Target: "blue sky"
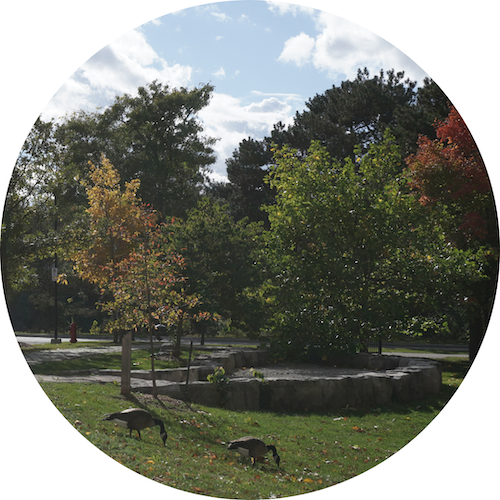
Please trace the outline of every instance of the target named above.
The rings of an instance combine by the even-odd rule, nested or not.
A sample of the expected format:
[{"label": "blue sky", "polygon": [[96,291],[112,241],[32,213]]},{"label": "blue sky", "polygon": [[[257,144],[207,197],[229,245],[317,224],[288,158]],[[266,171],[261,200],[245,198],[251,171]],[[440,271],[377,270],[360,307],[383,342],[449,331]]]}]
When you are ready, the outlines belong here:
[{"label": "blue sky", "polygon": [[376,35],[341,18],[316,10],[289,4],[254,0],[217,3],[186,9],[153,20],[127,33],[110,43],[91,58],[63,85],[42,113],[44,118],[58,118],[76,109],[92,110],[109,105],[115,96],[125,93],[134,94],[138,87],[156,79],[175,87],[189,87],[210,83],[216,87],[211,102],[200,114],[207,135],[218,138],[216,146],[217,162],[212,168],[215,179],[224,179],[226,174],[225,163],[242,139],[249,137],[262,139],[278,121],[290,124],[296,111],[302,111],[307,100],[344,80],[354,78],[358,68],[367,66],[373,75],[383,69],[404,70],[408,77],[420,82],[425,75],[418,66],[397,49]]}]

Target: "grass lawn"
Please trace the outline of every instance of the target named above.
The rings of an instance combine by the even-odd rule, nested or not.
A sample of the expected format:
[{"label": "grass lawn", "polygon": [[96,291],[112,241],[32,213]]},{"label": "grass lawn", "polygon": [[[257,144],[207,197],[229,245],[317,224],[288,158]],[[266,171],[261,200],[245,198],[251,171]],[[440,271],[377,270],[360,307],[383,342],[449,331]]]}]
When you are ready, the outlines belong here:
[{"label": "grass lawn", "polygon": [[[115,369],[120,370],[122,356],[121,351],[113,353],[99,353],[83,356],[78,358],[61,361],[47,361],[35,364],[31,367],[34,374],[63,374],[64,372],[82,370]],[[54,349],[63,349],[110,347],[110,342],[80,342],[76,344],[65,343],[59,344],[57,348],[52,344],[41,344],[31,347],[22,347],[22,351],[27,353],[37,351],[42,351]],[[132,369],[150,370],[151,366],[149,345],[142,343],[134,346],[131,352],[131,357]],[[155,359],[155,369],[161,369],[176,368],[187,365],[189,354],[189,349],[183,346],[179,360],[167,360]],[[200,352],[193,348],[192,359]],[[158,352],[159,346],[155,346],[155,352]]]},{"label": "grass lawn", "polygon": [[[231,411],[188,404],[162,396],[156,401],[149,395],[136,394],[130,401],[121,396],[119,385],[110,384],[41,383],[42,387],[59,410],[80,433],[97,447],[128,468],[151,479],[186,491],[219,497],[249,499],[291,496],[331,486],[357,475],[376,465],[395,453],[427,426],[449,400],[461,382],[469,366],[467,359],[448,358],[443,361],[443,386],[440,394],[407,404],[396,404],[390,407],[365,410],[346,409],[334,412],[294,414],[269,412]],[[158,427],[142,431],[142,440],[138,440],[135,431],[130,438],[127,431],[101,419],[106,414],[130,407],[143,407],[164,421],[168,434],[166,446],[162,445]],[[226,442],[248,434],[261,438],[268,444],[275,444],[282,459],[279,470],[270,457],[254,466],[248,460],[226,449]]]}]

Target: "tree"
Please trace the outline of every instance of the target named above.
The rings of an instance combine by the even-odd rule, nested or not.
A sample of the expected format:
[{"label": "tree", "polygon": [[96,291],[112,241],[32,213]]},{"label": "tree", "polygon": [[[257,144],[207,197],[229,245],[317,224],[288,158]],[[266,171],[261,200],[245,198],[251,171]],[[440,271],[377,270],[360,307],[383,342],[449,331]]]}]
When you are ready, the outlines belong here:
[{"label": "tree", "polygon": [[[102,156],[99,164],[95,165],[89,162],[89,182],[84,181],[88,200],[86,232],[86,238],[75,244],[70,253],[76,274],[83,280],[98,285],[101,289],[101,294],[111,290],[110,283],[121,271],[119,265],[121,261],[127,258],[137,245],[137,238],[144,230],[144,225],[154,222],[155,215],[140,203],[136,194],[140,184],[139,180],[133,180],[122,190],[118,172],[106,157]],[[112,328],[115,343],[118,341],[118,331]],[[115,309],[115,322],[120,311]]]},{"label": "tree", "polygon": [[267,174],[267,166],[271,164],[273,160],[272,146],[270,140],[257,141],[249,138],[240,143],[239,148],[233,152],[232,157],[226,160],[228,179],[228,190],[227,201],[236,220],[242,219],[246,217],[252,222],[263,221],[267,225],[267,217],[261,206],[271,204],[275,195],[269,185],[264,180]]},{"label": "tree", "polygon": [[70,116],[58,127],[57,134],[58,141],[65,148],[65,162],[79,166],[83,173],[89,157],[95,164],[102,153],[117,167],[122,179],[126,180],[139,179],[141,183],[138,194],[145,203],[149,203],[166,219],[172,216],[184,216],[188,209],[195,206],[207,177],[208,167],[216,160],[212,149],[215,139],[203,136],[203,127],[196,114],[209,103],[213,89],[210,84],[189,90],[184,88],[176,89],[155,81],[146,86],[139,88],[136,96],[127,95],[117,96],[113,104],[100,113],[79,112]]},{"label": "tree", "polygon": [[134,249],[136,235],[143,229],[143,217],[149,217],[136,195],[141,181],[135,179],[126,184],[123,192],[120,183],[120,177],[116,169],[106,157],[102,155],[100,164],[96,165],[89,162],[89,182],[85,182],[88,202],[88,229],[86,242],[79,248],[75,248],[72,256],[75,262],[75,270],[82,279],[104,286],[114,274],[114,267]]},{"label": "tree", "polygon": [[362,154],[361,148],[356,149],[356,160],[347,159],[342,163],[331,158],[326,149],[317,142],[313,142],[306,156],[286,147],[275,151],[276,166],[271,169],[268,181],[277,191],[276,204],[267,208],[271,225],[267,240],[270,265],[269,277],[264,293],[273,311],[272,320],[269,325],[272,347],[279,355],[298,358],[352,351],[364,346],[369,341],[387,337],[391,332],[401,332],[417,318],[432,318],[441,307],[463,296],[464,288],[457,282],[472,283],[483,278],[480,270],[482,255],[473,255],[447,244],[443,228],[428,217],[426,212],[406,187],[406,180],[400,175],[402,159],[393,137],[387,132],[382,142],[371,146],[367,154]]},{"label": "tree", "polygon": [[[260,225],[250,224],[245,220],[235,222],[229,212],[228,206],[203,198],[195,209],[190,210],[186,221],[178,221],[174,228],[173,246],[185,257],[186,267],[185,272],[188,279],[186,285],[186,293],[198,295],[202,301],[201,307],[206,311],[225,320],[233,331],[244,331],[256,337],[263,316],[259,302],[253,292],[260,286],[261,278],[255,259],[258,244],[257,239],[261,230]],[[193,325],[200,327],[203,342],[206,322]]]},{"label": "tree", "polygon": [[419,198],[420,203],[434,214],[448,214],[446,229],[447,239],[460,248],[475,251],[486,248],[488,257],[484,267],[489,279],[479,285],[471,286],[467,300],[468,308],[470,358],[474,358],[483,339],[492,309],[498,274],[498,260],[499,240],[495,206],[486,168],[471,134],[457,110],[451,106],[448,117],[444,120],[436,121],[435,126],[437,139],[432,140],[426,136],[420,136],[418,142],[418,151],[406,159],[409,169],[408,176],[411,188]]},{"label": "tree", "polygon": [[[37,120],[26,140],[16,162],[7,193],[2,222],[1,256],[2,260],[2,273],[4,288],[7,294],[31,285],[35,272],[32,267],[37,253],[48,254],[41,240],[43,232],[52,232],[55,218],[54,196],[52,183],[55,173],[55,148],[53,140],[53,123]],[[35,245],[37,250],[33,251]]]},{"label": "tree", "polygon": [[[14,328],[48,330],[73,316],[85,319],[94,309],[87,306],[86,297],[93,295],[92,287],[84,286],[71,279],[55,298],[54,291],[57,286],[51,280],[51,270],[56,263],[59,270],[64,273],[68,268],[67,256],[70,249],[81,237],[80,225],[84,218],[84,212],[77,199],[81,193],[75,184],[72,166],[63,167],[61,160],[62,153],[54,136],[55,124],[38,119],[27,137],[19,154],[8,189],[2,223],[1,257],[3,282],[9,311]],[[56,317],[53,310],[56,304],[59,312]]]},{"label": "tree", "polygon": [[[155,225],[153,221],[146,221],[143,232],[140,236],[137,248],[115,265],[106,266],[112,277],[109,283],[109,288],[112,293],[112,300],[100,304],[103,309],[111,312],[121,311],[113,322],[114,329],[127,330],[147,329],[150,339],[152,379],[153,383],[153,396],[156,397],[157,392],[154,362],[153,323],[157,321],[167,325],[177,324],[187,316],[189,311],[199,302],[198,296],[186,294],[184,290],[185,277],[181,274],[184,267],[183,257],[167,250],[165,245],[166,225]],[[202,311],[190,316],[198,320],[205,319],[209,316]],[[174,356],[181,354],[174,350]],[[180,344],[176,349],[180,352]]]},{"label": "tree", "polygon": [[389,71],[370,77],[368,69],[359,70],[356,79],[345,81],[308,100],[304,111],[296,113],[293,123],[287,127],[281,123],[277,123],[269,136],[260,141],[250,139],[242,141],[232,157],[227,160],[228,176],[230,183],[228,200],[237,216],[246,215],[252,220],[265,220],[265,215],[259,215],[260,204],[272,202],[273,191],[262,186],[262,181],[274,160],[271,151],[272,142],[280,147],[287,145],[297,150],[299,155],[306,156],[312,141],[318,141],[334,159],[341,161],[348,157],[354,160],[354,148],[360,145],[362,153],[366,153],[371,144],[382,140],[385,130],[390,128],[405,156],[415,151],[418,133],[433,134],[432,124],[435,118],[446,117],[447,98],[435,83],[426,78],[423,86],[417,89],[416,82],[404,78],[404,72]]}]

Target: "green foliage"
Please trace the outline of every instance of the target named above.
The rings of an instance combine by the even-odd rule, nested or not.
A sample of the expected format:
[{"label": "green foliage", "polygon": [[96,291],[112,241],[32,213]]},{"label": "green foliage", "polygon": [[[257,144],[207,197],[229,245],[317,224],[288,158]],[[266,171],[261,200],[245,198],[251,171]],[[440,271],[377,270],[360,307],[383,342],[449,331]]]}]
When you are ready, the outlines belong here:
[{"label": "green foliage", "polygon": [[270,135],[259,142],[250,138],[243,140],[230,158],[226,160],[229,182],[224,190],[214,190],[218,195],[223,196],[230,202],[235,218],[246,216],[251,220],[264,220],[267,225],[266,214],[259,208],[264,204],[272,204],[275,192],[263,180],[273,162],[272,143],[281,147],[288,145],[302,155],[306,155],[312,141],[318,141],[334,159],[342,161],[347,157],[355,159],[354,149],[361,145],[363,154],[367,152],[371,144],[381,141],[386,129],[391,128],[404,156],[415,152],[419,134],[435,135],[432,125],[435,119],[444,118],[448,112],[446,96],[433,81],[426,79],[421,87],[416,87],[416,82],[404,77],[404,73],[391,70],[371,76],[366,68],[359,69],[356,78],[344,81],[309,99],[305,104],[305,110],[296,113],[293,123],[287,127],[282,122],[276,123]]},{"label": "green foliage", "polygon": [[[248,333],[256,335],[261,325],[262,313],[261,305],[254,292],[261,283],[262,277],[255,262],[259,246],[258,237],[262,230],[259,224],[249,224],[247,220],[234,221],[227,207],[204,197],[199,203],[197,207],[190,210],[185,221],[176,220],[172,228],[172,248],[181,253],[185,261],[186,289],[188,293],[198,295],[201,299],[201,308],[224,319],[224,325],[232,330],[242,329]],[[206,329],[210,327],[209,323],[198,323],[193,325],[195,331],[204,335]]]},{"label": "green foliage", "polygon": [[445,303],[466,301],[468,284],[484,278],[481,267],[484,260],[484,254],[460,250],[450,245],[441,226],[432,219],[407,188],[405,179],[399,176],[402,160],[393,138],[387,131],[382,142],[371,146],[366,155],[357,150],[357,160],[346,159],[342,164],[332,158],[319,143],[313,142],[306,157],[286,147],[276,151],[276,166],[271,169],[268,181],[277,193],[276,204],[267,207],[271,228],[267,235],[267,249],[271,266],[264,293],[273,312],[269,328],[272,348],[276,355],[299,359],[320,358],[335,352],[351,352],[373,341],[404,330],[406,323],[416,316],[435,314]]},{"label": "green foliage", "polygon": [[230,382],[229,381],[225,374],[225,370],[221,365],[220,367],[216,367],[213,374],[211,374],[207,375],[207,380],[211,383],[219,385],[219,386],[228,384]]},{"label": "green foliage", "polygon": [[207,379],[209,383],[215,384],[217,392],[220,394],[222,404],[224,404],[226,400],[227,396],[227,390],[230,380],[226,375],[225,369],[221,366],[215,368],[213,374],[207,375]]},{"label": "green foliage", "polygon": [[262,382],[265,382],[265,377],[263,373],[253,368],[250,369],[252,376],[258,379]]},{"label": "green foliage", "polygon": [[101,328],[97,320],[94,320],[90,329],[89,332],[92,335],[97,335],[101,334]]},{"label": "green foliage", "polygon": [[209,167],[215,160],[212,147],[216,139],[203,136],[203,126],[196,113],[208,105],[213,89],[212,85],[204,85],[191,90],[171,88],[167,85],[156,81],[138,89],[136,97],[126,94],[116,97],[113,103],[102,112],[88,113],[82,111],[66,118],[57,130],[58,142],[66,148],[65,159],[78,166],[84,175],[87,161],[98,162],[102,153],[119,169],[119,173],[123,180],[139,179],[141,184],[138,193],[145,203],[151,204],[163,217],[182,216],[196,204]]}]

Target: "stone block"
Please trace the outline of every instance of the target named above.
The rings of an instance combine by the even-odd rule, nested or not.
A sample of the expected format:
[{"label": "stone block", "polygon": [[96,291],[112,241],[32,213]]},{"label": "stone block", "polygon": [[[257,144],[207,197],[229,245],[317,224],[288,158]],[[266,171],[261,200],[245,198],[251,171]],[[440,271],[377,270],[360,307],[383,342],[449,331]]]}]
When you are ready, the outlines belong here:
[{"label": "stone block", "polygon": [[321,398],[323,403],[324,410],[345,408],[348,400],[347,393],[347,382],[345,377],[340,377],[336,378],[332,378],[321,380],[320,385],[322,390],[322,394]]},{"label": "stone block", "polygon": [[217,388],[216,384],[213,384],[209,382],[196,381],[188,384],[187,393],[189,401],[191,401],[202,405],[215,407],[220,406],[221,402],[221,395]]},{"label": "stone block", "polygon": [[384,373],[371,372],[369,375],[372,383],[373,389],[374,406],[386,406],[392,404],[393,392],[393,383],[391,379]]},{"label": "stone block", "polygon": [[355,408],[370,407],[374,406],[374,401],[373,386],[370,377],[366,377],[363,373],[359,375],[351,375],[346,377],[347,383],[347,406]]},{"label": "stone block", "polygon": [[410,374],[405,372],[402,370],[396,370],[388,374],[393,384],[393,401],[398,402],[405,402],[411,400],[410,391],[410,383],[411,379]]},{"label": "stone block", "polygon": [[169,384],[163,384],[158,387],[158,394],[165,395],[175,399],[181,400],[185,400],[185,384],[171,383]]},{"label": "stone block", "polygon": [[295,410],[312,411],[320,411],[324,409],[323,402],[321,381],[318,379],[312,379],[310,380],[305,380],[295,381],[293,384],[295,390],[294,393],[294,403],[296,407]]},{"label": "stone block", "polygon": [[234,361],[234,368],[237,369],[247,366],[245,364],[245,360],[244,353],[241,351],[236,351],[231,355],[233,355]]},{"label": "stone block", "polygon": [[226,400],[224,405],[227,409],[234,410],[247,410],[256,411],[260,410],[259,395],[260,397],[260,382],[256,379],[240,379],[238,380],[233,380],[228,384],[227,389]]}]

